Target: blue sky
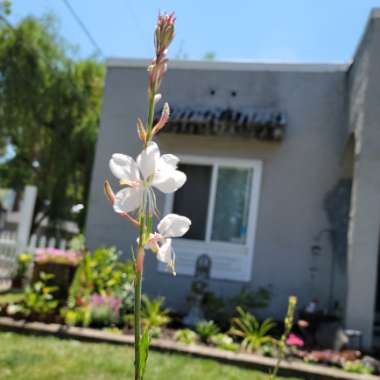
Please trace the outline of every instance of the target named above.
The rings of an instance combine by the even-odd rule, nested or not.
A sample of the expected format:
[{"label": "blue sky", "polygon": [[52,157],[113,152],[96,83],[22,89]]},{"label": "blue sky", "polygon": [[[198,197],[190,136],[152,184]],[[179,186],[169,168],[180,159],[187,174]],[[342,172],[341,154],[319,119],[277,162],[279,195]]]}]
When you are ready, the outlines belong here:
[{"label": "blue sky", "polygon": [[[214,51],[217,60],[238,60],[304,62],[345,62],[350,59],[361,36],[371,8],[380,6],[380,1],[362,0],[221,0],[158,0],[154,1],[140,0],[70,0],[71,4],[88,28],[102,51],[105,57],[150,57],[152,53],[152,34],[156,17],[159,10],[175,11],[177,15],[177,28],[176,39],[170,51],[172,57],[186,57],[190,59],[202,59],[207,52]],[[13,0],[13,13],[10,21],[15,22],[30,14],[38,16],[50,11],[59,17],[59,31],[69,42],[78,46],[81,56],[88,56],[94,53],[94,48],[69,11],[62,0]]]}]

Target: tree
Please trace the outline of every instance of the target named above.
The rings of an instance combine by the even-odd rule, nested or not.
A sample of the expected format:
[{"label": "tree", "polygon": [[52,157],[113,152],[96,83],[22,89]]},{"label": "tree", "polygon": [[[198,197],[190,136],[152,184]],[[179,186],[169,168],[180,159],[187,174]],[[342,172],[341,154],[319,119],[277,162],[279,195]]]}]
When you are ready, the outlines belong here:
[{"label": "tree", "polygon": [[[15,157],[0,167],[0,185],[7,186],[20,190],[27,184],[35,184],[38,188],[38,196],[34,224],[37,228],[43,217],[48,217],[50,226],[58,228],[62,220],[72,219],[71,208],[75,203],[86,203],[96,140],[103,86],[104,68],[102,64],[93,59],[75,60],[69,56],[67,45],[57,34],[53,17],[49,16],[42,19],[26,18],[13,28],[8,22],[0,26],[0,142],[12,144],[16,152]],[[77,219],[82,227],[84,219],[83,215]]]},{"label": "tree", "polygon": [[209,51],[205,53],[203,59],[206,60],[210,61],[214,61],[216,57],[216,53],[212,51]]}]

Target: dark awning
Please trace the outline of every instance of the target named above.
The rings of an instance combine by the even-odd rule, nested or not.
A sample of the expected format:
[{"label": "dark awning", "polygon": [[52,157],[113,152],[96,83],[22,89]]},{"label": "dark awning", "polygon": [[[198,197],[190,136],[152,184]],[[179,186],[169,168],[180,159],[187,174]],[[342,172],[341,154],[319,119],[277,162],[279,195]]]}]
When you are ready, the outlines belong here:
[{"label": "dark awning", "polygon": [[[195,135],[230,136],[236,136],[259,139],[269,141],[281,141],[284,137],[287,122],[284,114],[277,110],[240,109],[222,108],[185,107],[171,106],[170,119],[166,126],[162,129],[161,133],[169,133]],[[155,122],[157,122],[161,114],[162,109],[158,109],[155,114]]]}]

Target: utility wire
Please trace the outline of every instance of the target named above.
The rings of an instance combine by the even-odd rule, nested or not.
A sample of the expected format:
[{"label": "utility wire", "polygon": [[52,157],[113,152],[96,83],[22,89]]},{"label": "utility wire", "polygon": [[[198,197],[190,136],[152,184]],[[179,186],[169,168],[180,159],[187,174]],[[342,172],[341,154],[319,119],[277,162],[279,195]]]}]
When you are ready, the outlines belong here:
[{"label": "utility wire", "polygon": [[81,28],[88,38],[99,54],[103,57],[104,57],[104,55],[100,47],[84,23],[71,5],[69,1],[70,0],[63,0],[64,3],[70,12]]}]

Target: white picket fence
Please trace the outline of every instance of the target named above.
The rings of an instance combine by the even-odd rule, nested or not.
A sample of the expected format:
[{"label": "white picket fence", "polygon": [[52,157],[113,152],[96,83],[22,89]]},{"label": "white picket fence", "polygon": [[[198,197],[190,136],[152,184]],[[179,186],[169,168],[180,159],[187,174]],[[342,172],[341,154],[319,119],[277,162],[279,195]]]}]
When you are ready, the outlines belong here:
[{"label": "white picket fence", "polygon": [[8,285],[17,268],[17,255],[24,252],[35,253],[36,249],[49,247],[54,248],[65,249],[67,246],[67,241],[64,239],[47,238],[46,236],[42,236],[32,235],[29,240],[27,245],[25,246],[20,245],[17,240],[17,233],[12,231],[4,231],[0,233],[0,290]]}]

